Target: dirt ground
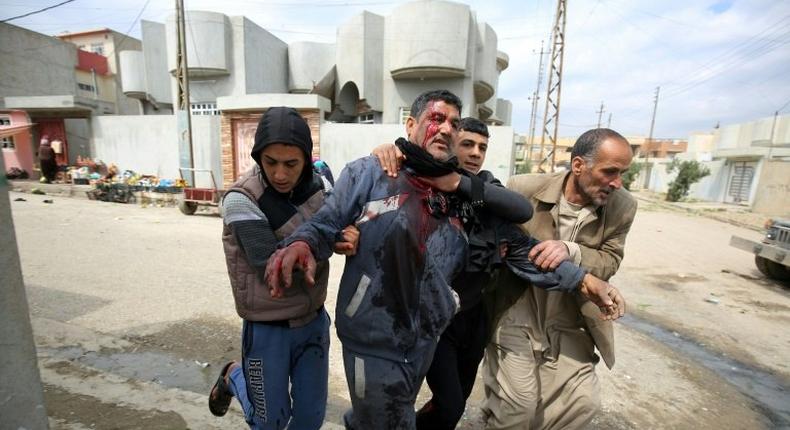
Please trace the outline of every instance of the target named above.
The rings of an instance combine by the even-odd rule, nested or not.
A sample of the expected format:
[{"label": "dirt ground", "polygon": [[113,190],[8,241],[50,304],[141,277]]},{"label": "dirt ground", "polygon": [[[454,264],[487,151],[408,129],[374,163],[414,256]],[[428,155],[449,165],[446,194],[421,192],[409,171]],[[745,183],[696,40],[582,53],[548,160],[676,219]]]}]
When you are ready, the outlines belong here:
[{"label": "dirt ground", "polygon": [[[220,243],[221,219],[206,213],[186,217],[173,208],[143,207],[63,198],[44,205],[45,196],[11,193],[11,199],[25,198],[12,206],[51,425],[54,429],[132,428],[245,428],[241,412],[235,403],[227,417],[213,418],[206,406],[208,391],[224,361],[238,357],[240,321],[235,313]],[[790,316],[790,289],[761,277],[749,254],[728,246],[731,234],[758,240],[759,233],[714,220],[643,204],[628,238],[625,260],[613,282],[622,289],[629,304],[629,317],[616,325],[617,363],[612,372],[599,365],[603,407],[592,428],[642,429],[787,428],[790,424],[790,337],[786,329]],[[333,337],[330,356],[330,394],[325,429],[342,428],[342,413],[349,405],[338,340]],[[484,396],[478,382],[459,428],[479,429],[479,406]],[[344,260],[336,257],[332,261],[328,311],[334,312],[334,296]],[[420,401],[426,400],[430,394],[424,389]]]}]

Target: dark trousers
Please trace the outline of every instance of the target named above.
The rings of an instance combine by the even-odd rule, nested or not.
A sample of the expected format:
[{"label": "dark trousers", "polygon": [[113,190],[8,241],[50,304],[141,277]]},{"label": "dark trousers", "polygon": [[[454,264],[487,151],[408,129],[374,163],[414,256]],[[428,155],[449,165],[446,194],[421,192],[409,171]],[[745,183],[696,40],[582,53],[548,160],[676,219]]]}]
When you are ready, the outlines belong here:
[{"label": "dark trousers", "polygon": [[415,402],[436,346],[435,340],[419,340],[415,348],[419,353],[412,362],[394,361],[356,353],[344,347],[343,356],[345,371],[352,405],[352,409],[344,414],[344,423],[347,430],[413,430],[415,426]]},{"label": "dark trousers", "polygon": [[432,399],[417,413],[416,422],[417,429],[428,430],[454,429],[464,412],[466,400],[469,396],[473,388],[478,367],[482,359],[487,341],[487,316],[482,302],[469,309],[458,313],[440,338],[434,357],[426,377],[427,382],[432,392]]}]

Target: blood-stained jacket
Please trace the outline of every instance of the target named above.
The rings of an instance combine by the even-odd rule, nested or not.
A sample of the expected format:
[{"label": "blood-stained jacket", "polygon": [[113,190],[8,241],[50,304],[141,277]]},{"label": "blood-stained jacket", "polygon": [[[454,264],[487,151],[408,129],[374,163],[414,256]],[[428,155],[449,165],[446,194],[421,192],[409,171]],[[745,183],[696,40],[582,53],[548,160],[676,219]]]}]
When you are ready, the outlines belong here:
[{"label": "blood-stained jacket", "polygon": [[428,203],[447,197],[418,181],[414,174],[405,169],[395,178],[388,177],[374,157],[366,157],[348,164],[341,174],[332,193],[326,199],[323,207],[313,217],[298,228],[285,242],[306,241],[319,261],[330,257],[337,233],[349,224],[355,224],[360,231],[360,239],[356,255],[347,258],[339,290],[335,317],[338,334],[345,347],[353,351],[401,362],[412,362],[423,352],[415,348],[427,341],[436,341],[458,309],[458,297],[449,284],[466,263],[467,241],[462,222],[450,212],[442,213],[436,211],[446,205]]}]

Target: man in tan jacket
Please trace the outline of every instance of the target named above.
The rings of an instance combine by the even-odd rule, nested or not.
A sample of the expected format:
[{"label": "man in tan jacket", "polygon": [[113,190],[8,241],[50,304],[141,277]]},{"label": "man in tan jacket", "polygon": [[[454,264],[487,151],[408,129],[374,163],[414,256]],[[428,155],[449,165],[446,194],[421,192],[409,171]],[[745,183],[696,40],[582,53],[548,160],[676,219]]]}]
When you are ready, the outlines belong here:
[{"label": "man in tan jacket", "polygon": [[[613,327],[610,321],[602,321],[598,307],[578,296],[540,290],[512,280],[499,283],[496,287],[496,304],[494,314],[498,322],[487,350],[484,377],[486,396],[484,411],[487,429],[574,429],[587,427],[600,406],[599,386],[594,368],[599,359],[595,352],[596,346],[609,369],[614,365]],[[605,281],[615,274],[624,255],[625,238],[633,221],[637,205],[635,200],[622,186],[621,176],[631,165],[632,151],[626,139],[611,129],[593,129],[582,134],[573,147],[570,171],[546,175],[519,175],[511,178],[507,186],[529,198],[534,207],[534,217],[522,227],[531,235],[542,242],[529,253],[535,264],[545,270],[554,269],[562,260],[569,259]]]}]

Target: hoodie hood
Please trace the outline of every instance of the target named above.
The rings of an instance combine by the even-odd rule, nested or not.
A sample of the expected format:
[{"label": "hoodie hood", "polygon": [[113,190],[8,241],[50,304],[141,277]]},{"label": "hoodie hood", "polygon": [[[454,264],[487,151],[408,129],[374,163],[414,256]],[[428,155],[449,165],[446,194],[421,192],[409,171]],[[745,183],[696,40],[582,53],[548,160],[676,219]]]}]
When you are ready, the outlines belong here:
[{"label": "hoodie hood", "polygon": [[305,158],[305,162],[298,186],[311,180],[313,172],[311,160],[312,156],[313,142],[308,124],[295,109],[287,107],[272,107],[265,112],[258,124],[255,135],[251,156],[260,169],[261,176],[268,185],[269,183],[260,160],[260,153],[269,145],[278,143],[296,146],[302,150]]}]

